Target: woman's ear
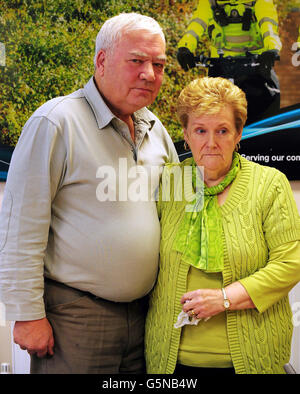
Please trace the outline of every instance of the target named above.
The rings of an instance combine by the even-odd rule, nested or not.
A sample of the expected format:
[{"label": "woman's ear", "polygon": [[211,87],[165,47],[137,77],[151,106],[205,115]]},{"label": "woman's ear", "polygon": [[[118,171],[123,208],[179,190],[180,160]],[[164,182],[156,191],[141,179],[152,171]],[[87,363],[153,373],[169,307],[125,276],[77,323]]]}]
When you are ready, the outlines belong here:
[{"label": "woman's ear", "polygon": [[239,143],[242,137],[242,133],[243,129],[242,126],[239,131],[238,129],[237,143]]},{"label": "woman's ear", "polygon": [[187,144],[189,141],[189,139],[187,129],[183,129],[184,139]]}]

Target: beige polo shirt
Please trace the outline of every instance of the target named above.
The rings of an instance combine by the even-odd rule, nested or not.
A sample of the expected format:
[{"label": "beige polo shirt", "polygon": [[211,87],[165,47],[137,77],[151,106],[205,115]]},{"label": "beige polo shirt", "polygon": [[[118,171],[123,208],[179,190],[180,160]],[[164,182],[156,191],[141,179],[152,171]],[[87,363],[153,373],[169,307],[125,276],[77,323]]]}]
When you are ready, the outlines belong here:
[{"label": "beige polo shirt", "polygon": [[136,133],[135,144],[131,139],[127,125],[113,115],[103,100],[91,78],[84,88],[66,96],[53,99],[41,106],[26,123],[13,155],[6,184],[0,219],[0,301],[6,305],[7,320],[31,320],[45,317],[43,297],[43,275],[73,287],[116,302],[128,302],[146,295],[152,288],[156,278],[159,249],[160,231],[155,202],[152,193],[158,184],[157,170],[166,162],[179,161],[174,146],[167,132],[155,115],[144,107],[133,115]]}]

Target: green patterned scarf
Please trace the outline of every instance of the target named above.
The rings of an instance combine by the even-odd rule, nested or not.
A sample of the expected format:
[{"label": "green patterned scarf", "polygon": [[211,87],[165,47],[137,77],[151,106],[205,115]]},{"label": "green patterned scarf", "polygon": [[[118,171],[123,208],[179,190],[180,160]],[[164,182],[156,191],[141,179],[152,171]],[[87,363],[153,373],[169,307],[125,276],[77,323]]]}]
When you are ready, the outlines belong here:
[{"label": "green patterned scarf", "polygon": [[[191,206],[191,212],[185,212],[183,218],[180,223],[173,245],[173,250],[182,253],[182,260],[199,269],[209,272],[221,272],[223,267],[222,221],[221,214],[217,199],[217,194],[221,193],[227,186],[233,182],[240,168],[240,162],[238,153],[234,152],[231,168],[225,177],[218,185],[211,187],[206,187],[200,179],[196,164],[192,158],[192,184],[194,192],[198,190],[199,180],[204,187],[204,202],[203,200],[203,186],[202,189],[202,193],[196,192],[196,196]],[[198,209],[202,204],[202,210]]]}]

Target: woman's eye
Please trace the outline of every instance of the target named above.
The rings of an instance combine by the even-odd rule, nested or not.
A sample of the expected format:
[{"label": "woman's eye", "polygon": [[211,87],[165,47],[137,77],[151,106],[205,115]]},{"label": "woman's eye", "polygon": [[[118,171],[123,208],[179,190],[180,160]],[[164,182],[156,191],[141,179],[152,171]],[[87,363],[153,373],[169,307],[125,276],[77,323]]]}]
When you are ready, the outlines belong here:
[{"label": "woman's eye", "polygon": [[228,131],[225,129],[221,129],[220,131],[219,129],[219,134],[224,134]]},{"label": "woman's eye", "polygon": [[205,133],[205,130],[201,128],[197,129],[194,131],[198,134],[202,134]]}]

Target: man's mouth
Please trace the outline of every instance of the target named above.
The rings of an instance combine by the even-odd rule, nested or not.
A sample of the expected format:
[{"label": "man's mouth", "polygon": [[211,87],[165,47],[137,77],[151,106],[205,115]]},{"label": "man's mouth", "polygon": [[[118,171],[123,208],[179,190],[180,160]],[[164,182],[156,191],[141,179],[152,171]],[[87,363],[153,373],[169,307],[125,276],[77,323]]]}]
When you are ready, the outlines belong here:
[{"label": "man's mouth", "polygon": [[134,89],[138,90],[152,93],[154,91],[152,89],[144,87],[137,87]]}]

